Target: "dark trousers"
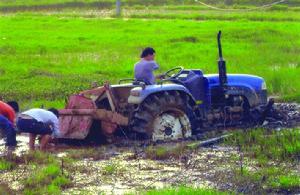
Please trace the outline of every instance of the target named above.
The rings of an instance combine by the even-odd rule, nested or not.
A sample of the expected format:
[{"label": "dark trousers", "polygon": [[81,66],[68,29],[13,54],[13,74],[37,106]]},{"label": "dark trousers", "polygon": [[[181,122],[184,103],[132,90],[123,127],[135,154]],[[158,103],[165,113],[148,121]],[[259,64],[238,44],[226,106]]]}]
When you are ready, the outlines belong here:
[{"label": "dark trousers", "polygon": [[25,119],[19,118],[17,122],[17,126],[19,131],[22,132],[30,133],[35,134],[44,135],[48,134],[52,134],[52,130],[50,126],[51,125],[45,124],[34,119]]},{"label": "dark trousers", "polygon": [[10,121],[5,117],[1,115],[0,116],[0,128],[1,134],[3,134],[5,138],[6,142],[6,146],[16,146],[17,142],[16,141],[16,132],[12,122]]}]

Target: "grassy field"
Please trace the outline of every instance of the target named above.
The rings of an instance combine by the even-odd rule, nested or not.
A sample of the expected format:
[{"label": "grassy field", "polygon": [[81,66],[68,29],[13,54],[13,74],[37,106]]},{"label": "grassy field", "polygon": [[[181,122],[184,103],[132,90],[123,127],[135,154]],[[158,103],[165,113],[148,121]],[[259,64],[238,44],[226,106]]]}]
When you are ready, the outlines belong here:
[{"label": "grassy field", "polygon": [[[240,167],[235,170],[235,180],[242,185],[246,186],[252,183],[252,185],[256,185],[257,194],[263,194],[267,191],[274,191],[280,193],[294,194],[291,192],[294,191],[299,192],[300,180],[299,164],[300,150],[300,132],[299,128],[294,129],[287,129],[279,131],[262,129],[246,130],[235,132],[233,136],[228,138],[227,144],[237,146],[242,153],[237,158],[240,162]],[[253,169],[253,165],[257,167]]]},{"label": "grassy field", "polygon": [[200,68],[206,73],[217,73],[217,55],[216,34],[219,30],[223,30],[223,45],[224,55],[227,61],[228,72],[253,74],[266,78],[269,94],[282,96],[284,100],[300,102],[300,86],[299,82],[300,66],[300,34],[300,14],[295,7],[284,11],[274,9],[262,11],[244,12],[223,12],[204,9],[203,7],[194,5],[186,6],[178,5],[146,7],[136,5],[123,10],[123,18],[112,18],[114,14],[112,9],[67,9],[58,11],[52,10],[33,11],[10,13],[2,13],[0,19],[0,96],[6,100],[16,99],[22,102],[22,108],[41,105],[63,107],[65,97],[73,93],[86,88],[94,81],[101,83],[108,80],[115,84],[120,78],[129,78],[133,76],[133,64],[139,60],[139,53],[145,46],[153,46],[157,52],[157,60],[161,67],[159,72],[163,72],[175,66],[181,65],[187,68]]},{"label": "grassy field", "polygon": [[[1,0],[0,5],[1,6],[29,6],[40,5],[63,4],[68,4],[77,3],[86,4],[95,3],[93,4],[100,3],[106,3],[115,4],[116,0]],[[263,5],[275,2],[277,1],[272,0],[220,0],[203,0],[202,2],[209,4],[218,5],[237,6],[241,5],[245,6],[245,5],[249,6],[258,5]],[[161,1],[155,0],[121,0],[122,3],[126,5],[140,4],[143,5],[163,5],[168,4],[183,5],[200,4],[196,1],[192,0],[159,0]],[[284,4],[291,5],[299,5],[299,0],[291,0],[284,2]]]}]

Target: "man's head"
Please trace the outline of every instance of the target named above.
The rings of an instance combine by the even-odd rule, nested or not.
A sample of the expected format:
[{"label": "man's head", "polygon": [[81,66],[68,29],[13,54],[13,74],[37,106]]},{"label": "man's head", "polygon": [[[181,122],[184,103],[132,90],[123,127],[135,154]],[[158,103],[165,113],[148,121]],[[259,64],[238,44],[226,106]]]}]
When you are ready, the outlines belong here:
[{"label": "man's head", "polygon": [[58,110],[54,108],[50,108],[50,109],[47,110],[51,112],[57,117],[58,119],[59,117],[59,111]]},{"label": "man's head", "polygon": [[13,108],[13,109],[16,113],[19,112],[19,106],[17,102],[15,101],[11,101],[7,102],[8,105]]},{"label": "man's head", "polygon": [[154,60],[155,54],[155,50],[153,48],[149,47],[148,47],[146,48],[142,51],[142,52],[140,57],[144,59],[149,61]]}]

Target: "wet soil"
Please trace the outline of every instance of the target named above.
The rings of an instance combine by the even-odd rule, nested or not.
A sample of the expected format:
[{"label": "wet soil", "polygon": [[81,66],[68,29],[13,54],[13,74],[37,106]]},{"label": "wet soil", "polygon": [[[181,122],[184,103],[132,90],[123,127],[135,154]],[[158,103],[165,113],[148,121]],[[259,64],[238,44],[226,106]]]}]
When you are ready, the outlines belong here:
[{"label": "wet soil", "polygon": [[[234,170],[239,170],[240,166],[239,158],[240,154],[237,148],[217,146],[196,148],[190,150],[176,158],[172,156],[168,157],[163,160],[151,159],[147,158],[146,148],[142,147],[123,147],[111,145],[102,146],[97,148],[89,147],[85,149],[61,145],[49,151],[59,159],[65,160],[72,156],[71,154],[77,153],[80,155],[70,164],[66,163],[64,167],[60,167],[71,180],[72,185],[62,191],[63,194],[98,194],[102,192],[105,194],[123,194],[157,188],[185,185],[193,187],[210,188],[227,191],[246,192],[250,193],[255,186],[251,186],[252,184],[242,185],[236,182],[237,179]],[[21,164],[10,171],[0,172],[0,184],[7,185],[10,189],[18,194],[22,194],[23,189],[22,180],[30,176],[38,167]],[[18,155],[22,155],[25,151],[27,147],[27,136],[23,135],[18,137],[21,146],[16,151]],[[249,169],[255,169],[255,163],[251,160],[243,159],[243,166]],[[160,146],[172,148],[177,147],[182,143],[165,143]],[[82,152],[93,150],[93,154],[80,158]],[[195,142],[186,142],[183,144],[195,144]],[[298,168],[294,168],[298,175],[300,168],[297,173]]]},{"label": "wet soil", "polygon": [[[111,145],[107,146],[102,146],[100,150],[105,151],[106,156],[97,160],[90,158],[77,159],[72,165],[72,167],[65,167],[65,171],[70,177],[72,181],[72,186],[64,190],[62,194],[98,194],[103,191],[106,194],[121,194],[170,186],[187,185],[198,187],[226,189],[234,184],[227,183],[225,185],[219,175],[231,175],[229,167],[235,164],[234,156],[237,154],[237,150],[233,148],[214,147],[210,148],[200,148],[176,159],[172,157],[162,160],[155,160],[147,159],[144,152],[144,148],[137,148],[138,152],[129,147],[117,147]],[[0,174],[1,183],[7,184],[12,190],[20,192],[23,187],[21,181],[30,175],[34,168],[26,165],[20,165],[11,171],[5,171]],[[26,134],[18,137],[21,146],[17,148],[16,152],[19,156],[26,150],[28,141]],[[64,146],[58,147],[54,154],[59,157],[63,156],[67,158],[69,152],[76,152],[76,149],[71,149]],[[164,144],[165,147],[175,147],[169,144]]]},{"label": "wet soil", "polygon": [[[84,158],[76,158],[76,161],[69,167],[65,167],[65,172],[71,179],[73,185],[68,188],[63,190],[63,194],[98,194],[103,191],[106,194],[123,194],[127,193],[171,186],[186,185],[198,187],[212,188],[222,190],[243,191],[240,186],[235,183],[233,178],[235,175],[231,170],[240,168],[240,163],[238,158],[239,154],[237,148],[216,146],[208,147],[202,147],[192,150],[177,158],[171,156],[165,160],[147,159],[144,146],[129,147],[127,144],[117,146],[112,144],[103,146],[83,148],[60,145],[48,150],[60,159],[68,158],[70,154],[74,153],[83,154],[84,151],[93,148],[99,151],[92,155],[82,155]],[[12,190],[21,194],[23,187],[21,181],[29,176],[36,167],[21,164],[10,171],[4,171],[0,172],[0,184],[8,186]],[[285,117],[281,120],[275,121],[269,118],[264,125],[270,128],[292,127],[299,126],[300,118],[299,112],[300,108],[298,104],[277,104],[276,106],[280,108]],[[20,156],[28,152],[28,137],[25,133],[17,136],[18,146],[14,152],[16,155]],[[0,140],[0,154],[5,154],[5,149],[3,140]],[[172,147],[181,143],[164,143],[164,147]],[[245,160],[244,166],[253,167],[253,162]],[[194,141],[185,141],[184,144],[195,143]],[[95,158],[96,154],[99,157]],[[297,174],[300,174],[299,169]],[[251,186],[248,186],[251,191]]]}]

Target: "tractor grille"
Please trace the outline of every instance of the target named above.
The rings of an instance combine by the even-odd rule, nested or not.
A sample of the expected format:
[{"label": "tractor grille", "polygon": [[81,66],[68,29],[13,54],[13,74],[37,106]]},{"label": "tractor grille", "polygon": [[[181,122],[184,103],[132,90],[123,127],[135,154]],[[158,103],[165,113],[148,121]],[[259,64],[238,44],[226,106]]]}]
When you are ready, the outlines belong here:
[{"label": "tractor grille", "polygon": [[257,93],[259,99],[259,103],[262,104],[267,104],[267,100],[268,102],[267,97],[267,90],[260,90],[262,91],[258,92]]}]

